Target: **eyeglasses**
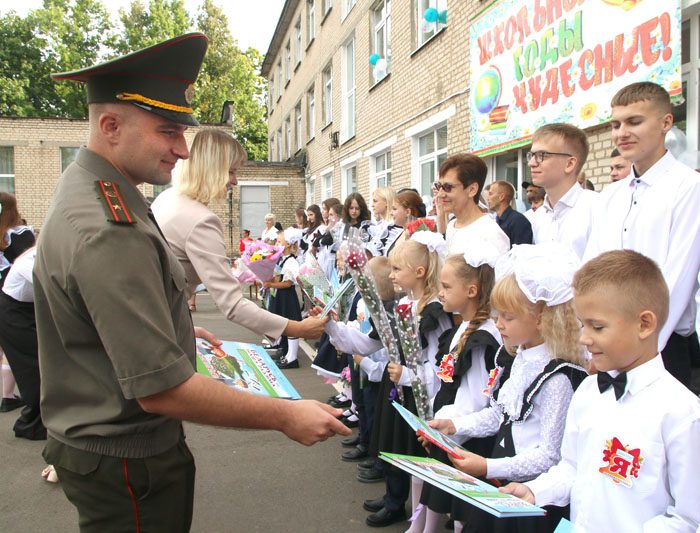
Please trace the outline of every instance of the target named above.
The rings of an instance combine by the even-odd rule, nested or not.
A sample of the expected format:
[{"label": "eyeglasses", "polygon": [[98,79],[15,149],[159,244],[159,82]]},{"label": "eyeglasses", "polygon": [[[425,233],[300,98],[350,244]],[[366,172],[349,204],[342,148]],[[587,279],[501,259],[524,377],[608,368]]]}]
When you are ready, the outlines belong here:
[{"label": "eyeglasses", "polygon": [[547,158],[551,156],[560,156],[573,157],[573,155],[568,153],[558,153],[554,152],[542,151],[532,152],[530,151],[526,153],[526,159],[528,163],[534,158],[537,163],[541,163]]},{"label": "eyeglasses", "polygon": [[460,184],[455,184],[440,182],[434,182],[433,187],[436,192],[440,192],[438,191],[443,190],[447,193],[449,193]]}]

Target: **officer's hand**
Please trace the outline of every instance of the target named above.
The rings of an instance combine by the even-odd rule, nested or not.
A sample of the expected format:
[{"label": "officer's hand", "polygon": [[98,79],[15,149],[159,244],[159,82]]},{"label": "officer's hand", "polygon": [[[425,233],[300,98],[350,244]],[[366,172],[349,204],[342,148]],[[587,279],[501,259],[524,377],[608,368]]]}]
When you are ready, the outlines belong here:
[{"label": "officer's hand", "polygon": [[503,487],[499,488],[499,491],[503,493],[510,494],[523,500],[531,504],[535,505],[535,497],[533,492],[526,484],[512,482]]},{"label": "officer's hand", "polygon": [[203,328],[195,325],[194,330],[195,336],[198,338],[202,338],[214,346],[218,346],[222,344],[222,343],[214,334]]},{"label": "officer's hand", "polygon": [[329,320],[328,316],[321,318],[310,316],[302,321],[300,324],[302,329],[302,334],[298,336],[308,339],[315,339],[320,337],[324,333],[325,325]]},{"label": "officer's hand", "polygon": [[342,415],[342,409],[335,409],[325,404],[312,400],[289,401],[286,419],[281,428],[282,432],[290,438],[304,445],[309,446],[321,441],[324,441],[337,434],[347,436],[351,434],[351,430],[341,423],[337,418]]}]

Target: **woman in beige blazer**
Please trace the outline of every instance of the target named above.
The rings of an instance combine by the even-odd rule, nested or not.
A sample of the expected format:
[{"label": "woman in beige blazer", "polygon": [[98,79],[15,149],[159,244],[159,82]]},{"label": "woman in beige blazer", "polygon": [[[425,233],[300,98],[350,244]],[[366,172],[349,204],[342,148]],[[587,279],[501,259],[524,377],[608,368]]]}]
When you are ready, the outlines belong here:
[{"label": "woman in beige blazer", "polygon": [[185,160],[180,175],[174,180],[173,187],[162,192],[152,204],[152,211],[171,248],[180,261],[186,272],[188,297],[193,294],[198,284],[203,283],[221,311],[229,320],[274,340],[283,334],[292,337],[316,338],[322,334],[325,321],[310,317],[301,322],[289,320],[261,309],[257,304],[243,297],[240,284],[233,274],[226,252],[222,221],[207,207],[211,201],[225,197],[227,188],[237,185],[236,171],[248,158],[241,144],[229,134],[217,129],[201,129],[193,140],[189,159]]}]

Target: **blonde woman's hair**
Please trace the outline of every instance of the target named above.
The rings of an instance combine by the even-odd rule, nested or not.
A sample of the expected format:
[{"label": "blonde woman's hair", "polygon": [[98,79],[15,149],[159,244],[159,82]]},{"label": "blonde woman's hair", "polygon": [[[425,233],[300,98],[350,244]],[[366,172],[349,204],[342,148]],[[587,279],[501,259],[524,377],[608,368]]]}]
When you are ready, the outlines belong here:
[{"label": "blonde woman's hair", "polygon": [[182,170],[175,180],[174,186],[177,192],[202,203],[207,204],[215,200],[225,197],[226,192],[229,181],[229,171],[232,166],[237,167],[247,160],[247,155],[241,144],[229,134],[221,130],[210,128],[204,128],[197,133],[192,143],[189,159],[183,161]]},{"label": "blonde woman's hair", "polygon": [[465,284],[475,283],[478,287],[477,300],[477,311],[469,322],[469,325],[461,335],[456,348],[456,353],[460,354],[471,334],[478,330],[480,326],[491,317],[491,293],[493,289],[495,281],[494,270],[490,265],[484,264],[478,267],[473,267],[465,262],[464,255],[450,255],[446,260],[446,264],[450,264],[454,270],[457,277]]},{"label": "blonde woman's hair", "polygon": [[392,266],[407,267],[413,270],[422,267],[426,270],[424,291],[422,296],[419,300],[417,306],[417,313],[420,314],[428,303],[437,298],[439,291],[439,275],[440,263],[438,254],[434,252],[430,252],[426,246],[416,241],[410,240],[405,240],[398,243],[390,253],[389,258]]},{"label": "blonde woman's hair", "polygon": [[554,306],[547,306],[542,302],[533,303],[529,301],[519,287],[513,273],[497,282],[491,294],[491,301],[492,307],[500,312],[521,315],[540,316],[541,336],[550,351],[552,357],[583,365],[584,363],[582,347],[579,342],[580,328],[573,306],[573,301]]},{"label": "blonde woman's hair", "polygon": [[391,214],[391,210],[396,198],[396,194],[394,189],[390,187],[382,187],[375,189],[374,194],[384,200],[387,206],[387,210],[384,216],[383,220],[387,220],[393,223],[393,219]]}]

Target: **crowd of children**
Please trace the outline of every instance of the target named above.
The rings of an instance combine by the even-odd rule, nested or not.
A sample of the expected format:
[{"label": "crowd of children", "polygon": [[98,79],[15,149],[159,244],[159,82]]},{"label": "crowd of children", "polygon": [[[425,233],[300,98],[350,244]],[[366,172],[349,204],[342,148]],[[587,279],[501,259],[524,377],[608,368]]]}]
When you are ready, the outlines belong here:
[{"label": "crowd of children", "polygon": [[[676,161],[663,144],[672,123],[668,93],[653,83],[636,83],[621,90],[612,100],[615,155],[631,163],[630,173],[598,194],[583,189],[577,180],[589,152],[585,133],[570,124],[545,125],[534,133],[527,159],[533,180],[527,188],[544,189],[545,199],[527,218],[532,222],[533,244],[512,244],[482,202],[488,167],[471,153],[451,156],[441,165],[431,212],[415,189],[378,188],[371,195],[372,214],[360,193],[308,207],[296,226],[278,235],[278,244],[286,248],[279,262],[280,277],[264,286],[276,290],[269,309],[299,320],[302,310],[293,286],[298,252],[314,255],[328,277],[346,277],[343,243],[350,235],[364,243],[371,272],[396,337],[396,309],[407,305],[417,317],[421,350],[419,366],[408,365],[405,353],[392,360],[357,289],[349,298],[348,313],[328,322],[313,365],[324,376],[345,376],[349,386],[328,402],[348,409],[341,420],[350,427],[360,426],[357,435],[344,440],[342,460],[358,462],[358,481],[386,483],[384,496],[363,502],[368,526],[379,527],[406,520],[409,532],[437,532],[449,516],[455,531],[512,532],[553,531],[564,517],[582,531],[695,531],[700,523],[700,491],[693,480],[700,474],[700,401],[689,389],[692,356],[698,354],[694,304],[700,265],[700,222],[692,209],[700,200],[700,175]],[[547,510],[545,518],[497,518],[378,459],[379,452],[432,456]],[[451,436],[465,448],[460,458],[451,457],[414,433],[392,405],[395,400],[417,415],[416,377],[427,390],[430,426]],[[281,368],[298,368],[298,339],[281,339]],[[305,312],[319,313],[309,301]]]}]

